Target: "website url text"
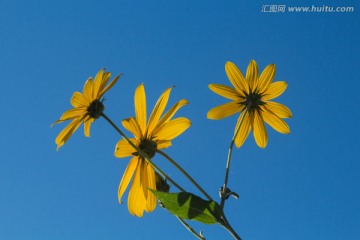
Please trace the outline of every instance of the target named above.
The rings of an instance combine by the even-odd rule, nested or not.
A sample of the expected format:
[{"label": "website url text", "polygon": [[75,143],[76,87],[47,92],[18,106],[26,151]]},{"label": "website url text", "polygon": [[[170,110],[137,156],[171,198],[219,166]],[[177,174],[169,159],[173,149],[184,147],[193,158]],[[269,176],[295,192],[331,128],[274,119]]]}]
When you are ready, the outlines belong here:
[{"label": "website url text", "polygon": [[261,12],[268,13],[283,13],[287,12],[296,13],[344,13],[350,13],[355,11],[355,8],[350,6],[325,6],[327,5],[317,6],[314,5],[310,6],[296,6],[276,5],[262,5]]}]

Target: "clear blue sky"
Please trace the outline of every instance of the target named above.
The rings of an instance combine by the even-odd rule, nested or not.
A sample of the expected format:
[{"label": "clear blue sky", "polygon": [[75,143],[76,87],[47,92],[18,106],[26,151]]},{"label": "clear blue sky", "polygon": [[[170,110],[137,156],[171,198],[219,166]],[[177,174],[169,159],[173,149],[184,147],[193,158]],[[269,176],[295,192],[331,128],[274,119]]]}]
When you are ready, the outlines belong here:
[{"label": "clear blue sky", "polygon": [[[72,239],[170,239],[195,239],[178,221],[165,210],[159,208],[140,219],[129,215],[126,204],[118,205],[117,194],[118,184],[129,159],[118,159],[113,156],[114,146],[120,138],[103,119],[97,120],[91,130],[91,138],[85,138],[81,128],[57,153],[54,139],[66,124],[49,127],[70,105],[69,101],[74,91],[81,91],[85,80],[104,67],[114,75],[125,74],[106,96],[106,114],[116,122],[133,115],[133,96],[135,88],[141,83],[145,84],[150,108],[164,89],[176,85],[170,97],[170,105],[185,97],[191,104],[178,111],[177,116],[187,116],[194,124],[165,151],[175,159],[216,199],[224,177],[225,161],[237,115],[218,122],[206,119],[208,109],[227,101],[207,89],[210,83],[230,84],[224,70],[225,61],[232,61],[244,71],[251,59],[256,60],[260,70],[272,62],[277,66],[276,80],[286,80],[289,85],[285,93],[276,100],[292,109],[293,117],[287,121],[291,129],[291,135],[282,135],[268,127],[269,141],[266,149],[258,149],[253,138],[249,138],[241,149],[234,151],[229,187],[240,195],[239,200],[229,199],[225,211],[230,222],[244,240],[262,240],[339,239],[360,240],[360,162],[359,145],[360,37],[360,7],[357,1],[302,1],[290,6],[355,6],[355,13],[261,13],[262,6],[284,4],[280,1],[167,1],[92,1],[0,0],[0,67],[1,71],[0,166],[0,240],[47,239],[59,240]],[[217,225],[206,226],[193,223],[194,229],[203,230],[207,239],[233,239],[226,231]],[[157,155],[155,161],[183,184],[191,185]]]}]

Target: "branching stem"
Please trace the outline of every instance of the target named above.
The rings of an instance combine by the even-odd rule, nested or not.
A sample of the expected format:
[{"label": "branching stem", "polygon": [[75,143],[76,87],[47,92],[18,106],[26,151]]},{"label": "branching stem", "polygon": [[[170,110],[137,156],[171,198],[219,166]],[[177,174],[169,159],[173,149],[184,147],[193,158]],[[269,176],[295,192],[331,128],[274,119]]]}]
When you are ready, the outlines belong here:
[{"label": "branching stem", "polygon": [[[186,192],[184,188],[183,188],[173,180],[158,167],[154,164],[150,158],[137,146],[118,128],[116,124],[112,122],[110,118],[109,118],[103,113],[100,115],[121,135],[139,154],[141,156],[155,169],[167,179],[176,187],[181,191]],[[199,190],[203,194],[209,199],[207,200],[213,201],[212,199],[188,173],[182,168],[172,159],[167,155],[158,149],[157,152],[163,156],[167,159],[185,175]],[[226,189],[227,181],[228,177],[228,173],[230,165],[232,147],[235,138],[239,130],[243,120],[242,118],[239,126],[230,146],[227,166],[226,170],[226,174],[224,186],[224,189]],[[228,230],[235,239],[242,240],[233,229],[228,222],[224,214],[222,217],[223,221],[221,224],[224,228]],[[201,234],[196,233],[196,231],[180,217],[177,217],[184,226],[189,231],[200,240],[206,240]],[[223,197],[222,200],[221,205],[223,208]]]},{"label": "branching stem", "polygon": [[196,232],[190,225],[185,222],[185,220],[179,217],[177,217],[179,221],[183,224],[184,227],[188,229],[189,233],[190,232],[196,237],[201,240],[205,240],[205,238]]},{"label": "branching stem", "polygon": [[224,183],[221,194],[221,201],[220,206],[223,210],[225,202],[225,201],[227,197],[226,195],[227,191],[228,178],[229,174],[231,159],[233,146],[235,141],[236,137],[237,136],[245,118],[246,113],[247,115],[247,110],[245,109],[243,114],[242,115],[237,129],[231,141],[228,153],[228,156],[226,166],[226,170]]},{"label": "branching stem", "polygon": [[156,150],[156,152],[160,154],[164,157],[171,163],[183,174],[188,178],[191,183],[193,183],[196,187],[209,201],[213,201],[213,200],[210,196],[188,173],[178,164],[169,156],[160,150]]}]

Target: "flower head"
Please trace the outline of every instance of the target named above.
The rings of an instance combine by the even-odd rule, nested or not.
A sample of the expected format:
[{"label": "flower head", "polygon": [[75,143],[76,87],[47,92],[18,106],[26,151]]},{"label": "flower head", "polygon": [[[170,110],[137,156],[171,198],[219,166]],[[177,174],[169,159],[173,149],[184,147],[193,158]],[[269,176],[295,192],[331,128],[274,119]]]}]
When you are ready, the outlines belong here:
[{"label": "flower head", "polygon": [[286,134],[290,133],[290,129],[283,119],[292,117],[291,111],[285,106],[279,103],[269,101],[283,94],[288,84],[283,81],[273,82],[275,74],[275,64],[268,65],[259,76],[257,63],[253,59],[248,66],[245,79],[242,73],[233,62],[227,62],[225,66],[226,73],[233,87],[226,86],[221,84],[210,84],[209,88],[216,93],[232,101],[213,108],[208,112],[207,117],[210,119],[218,120],[232,115],[241,112],[235,128],[236,132],[243,117],[243,122],[235,139],[236,146],[240,147],[244,142],[252,129],[257,146],[265,148],[267,144],[268,138],[264,123],[265,122],[277,131]]},{"label": "flower head", "polygon": [[[188,103],[185,99],[181,100],[173,106],[162,116],[168,101],[172,87],[165,90],[158,100],[147,123],[147,117],[146,98],[144,85],[142,84],[136,88],[134,99],[135,105],[135,116],[122,121],[123,126],[135,136],[129,139],[144,152],[150,159],[154,157],[157,150],[165,149],[171,145],[171,140],[175,138],[185,131],[192,123],[187,118],[181,117],[171,119],[180,108]],[[119,158],[132,156],[132,157],[124,173],[119,186],[118,193],[119,202],[122,203],[121,199],[132,178],[132,182],[128,196],[128,207],[130,214],[142,217],[144,210],[150,212],[154,210],[156,206],[156,197],[147,189],[157,189],[156,184],[156,176],[153,167],[141,156],[134,149],[125,139],[121,139],[116,145],[115,156]]]},{"label": "flower head", "polygon": [[77,92],[74,93],[71,99],[71,103],[73,108],[64,112],[59,120],[55,121],[52,125],[57,124],[61,122],[71,120],[71,122],[60,132],[55,141],[58,150],[66,142],[82,123],[84,123],[84,133],[86,137],[90,137],[90,127],[92,122],[96,119],[100,117],[104,110],[104,107],[102,98],[105,93],[116,83],[120,76],[115,77],[107,86],[108,81],[110,77],[110,72],[104,72],[104,69],[101,69],[96,76],[94,80],[90,77],[84,84],[83,93]]}]

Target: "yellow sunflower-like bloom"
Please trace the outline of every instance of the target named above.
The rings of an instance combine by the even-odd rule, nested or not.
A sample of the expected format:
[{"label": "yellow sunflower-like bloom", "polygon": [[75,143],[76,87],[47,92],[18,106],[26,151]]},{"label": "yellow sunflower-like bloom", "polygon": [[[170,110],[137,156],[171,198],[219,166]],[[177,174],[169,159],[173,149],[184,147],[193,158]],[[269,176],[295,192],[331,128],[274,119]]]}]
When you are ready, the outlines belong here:
[{"label": "yellow sunflower-like bloom", "polygon": [[235,64],[231,62],[227,62],[225,66],[226,73],[233,87],[226,86],[221,84],[210,84],[209,87],[212,91],[232,101],[213,108],[208,112],[207,117],[210,119],[218,120],[232,115],[241,112],[235,128],[235,133],[240,123],[240,120],[244,117],[243,122],[235,139],[235,143],[238,148],[242,145],[252,130],[257,145],[262,148],[266,147],[268,139],[267,132],[264,123],[265,122],[277,131],[284,134],[290,134],[289,126],[282,118],[291,118],[292,114],[289,108],[279,103],[269,101],[281,95],[287,87],[287,83],[283,81],[273,82],[275,74],[275,64],[268,65],[259,76],[257,63],[252,59],[248,66],[245,78],[242,73]]},{"label": "yellow sunflower-like bloom", "polygon": [[112,88],[117,81],[119,79],[120,75],[116,77],[107,85],[109,79],[111,74],[110,72],[104,72],[104,69],[101,69],[97,74],[94,80],[90,77],[84,84],[83,93],[77,92],[74,93],[71,99],[71,103],[74,108],[71,109],[64,112],[60,119],[54,122],[52,125],[57,124],[64,121],[72,120],[59,134],[54,142],[57,144],[57,151],[66,142],[82,123],[84,123],[84,133],[86,137],[90,137],[90,126],[92,122],[96,119],[100,117],[104,110],[103,100],[101,99],[104,94],[111,88]]},{"label": "yellow sunflower-like bloom", "polygon": [[[151,160],[157,151],[171,146],[171,140],[175,138],[185,131],[191,124],[189,119],[182,117],[171,119],[180,108],[188,103],[185,99],[181,100],[173,106],[162,116],[168,101],[172,87],[165,90],[159,98],[147,122],[146,98],[144,85],[142,84],[136,88],[134,99],[135,111],[135,116],[122,121],[123,126],[135,136],[129,139],[144,152]],[[130,213],[139,217],[143,217],[143,211],[150,212],[154,210],[156,206],[156,197],[147,189],[156,189],[156,181],[155,172],[152,166],[142,157],[134,149],[124,138],[117,143],[115,151],[115,157],[122,158],[132,156],[132,157],[124,173],[119,186],[118,193],[119,202],[122,203],[122,197],[131,180],[132,182],[128,196],[128,208]]]}]

